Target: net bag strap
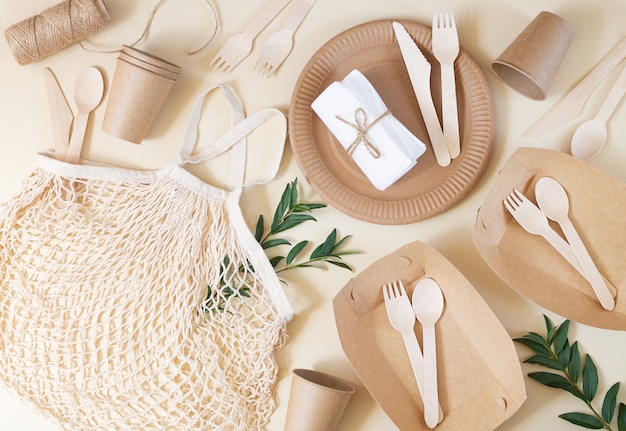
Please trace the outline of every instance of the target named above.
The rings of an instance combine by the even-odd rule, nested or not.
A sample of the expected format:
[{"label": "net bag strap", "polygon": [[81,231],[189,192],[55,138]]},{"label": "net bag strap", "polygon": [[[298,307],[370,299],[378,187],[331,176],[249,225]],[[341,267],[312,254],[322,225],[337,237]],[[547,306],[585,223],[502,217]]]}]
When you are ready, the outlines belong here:
[{"label": "net bag strap", "polygon": [[[280,145],[269,164],[265,172],[255,180],[244,183],[244,174],[246,162],[246,156],[247,136],[259,127],[278,115],[281,119],[281,142],[285,142],[287,129],[287,121],[285,115],[280,111],[274,108],[263,109],[245,118],[241,101],[229,85],[219,84],[204,90],[197,99],[190,116],[183,138],[183,142],[178,157],[178,162],[180,166],[187,164],[197,164],[211,159],[231,149],[230,173],[228,186],[230,190],[260,184],[265,184],[273,179],[278,171],[283,152],[284,145]],[[230,106],[232,127],[219,138],[215,144],[196,154],[192,154],[198,138],[198,130],[205,99],[210,92],[219,88],[223,96]]]}]

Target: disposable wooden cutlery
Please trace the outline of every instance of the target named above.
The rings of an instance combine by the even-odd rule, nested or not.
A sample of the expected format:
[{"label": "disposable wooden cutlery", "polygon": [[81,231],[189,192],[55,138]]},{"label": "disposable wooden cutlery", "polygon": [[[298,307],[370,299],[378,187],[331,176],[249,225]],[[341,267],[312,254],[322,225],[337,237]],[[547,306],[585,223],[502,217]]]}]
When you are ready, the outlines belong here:
[{"label": "disposable wooden cutlery", "polygon": [[414,331],[416,319],[411,303],[402,281],[395,281],[383,286],[383,294],[389,321],[394,329],[398,331],[401,335],[411,364],[412,369],[422,400],[424,400],[424,359]]},{"label": "disposable wooden cutlery", "polygon": [[[524,230],[531,234],[541,236],[571,265],[588,281],[589,281],[587,276],[577,259],[571,247],[549,224],[547,216],[540,209],[518,190],[515,190],[505,198],[503,203],[507,210]],[[616,289],[604,278],[606,287],[610,290],[612,296],[616,296]]]},{"label": "disposable wooden cutlery", "polygon": [[[425,360],[416,337],[414,330],[416,319],[416,315],[410,300],[406,292],[403,282],[398,280],[383,286],[383,295],[386,307],[388,318],[393,328],[401,334],[418,388],[421,397],[423,401],[426,416],[425,379]],[[437,398],[434,399],[436,403],[437,423],[443,419],[443,412]],[[432,395],[430,395],[429,420],[433,420],[434,413],[432,413]],[[436,361],[436,356],[428,359]],[[428,379],[432,379],[431,375]]]},{"label": "disposable wooden cutlery", "polygon": [[265,43],[255,68],[258,71],[269,76],[283,63],[293,48],[293,37],[295,32],[303,21],[316,0],[299,0],[282,28],[271,34]]},{"label": "disposable wooden cutlery", "polygon": [[214,69],[225,72],[230,71],[236,67],[252,51],[253,41],[258,35],[280,12],[291,0],[271,0],[262,10],[255,19],[243,32],[232,35],[225,43],[220,50],[208,65]]},{"label": "disposable wooden cutlery", "polygon": [[525,132],[525,136],[531,138],[536,138],[580,116],[587,101],[592,92],[599,84],[626,56],[626,39],[624,39],[572,89],[572,90],[551,108]]},{"label": "disposable wooden cutlery", "polygon": [[607,137],[607,122],[610,118],[622,99],[626,91],[626,67],[624,67],[605,100],[594,118],[583,123],[577,128],[572,138],[571,145],[571,154],[576,157],[583,160],[589,160],[595,157],[603,148]]},{"label": "disposable wooden cutlery", "polygon": [[436,281],[430,278],[426,277],[417,282],[412,295],[412,304],[415,315],[418,321],[422,324],[423,332],[424,376],[424,416],[427,426],[432,429],[436,427],[440,420],[438,388],[437,353],[437,347],[435,326],[442,314],[444,306],[444,298],[441,290]]},{"label": "disposable wooden cutlery", "polygon": [[552,178],[548,177],[542,177],[537,183],[535,189],[535,193],[538,205],[547,217],[555,221],[560,225],[562,230],[591,285],[602,306],[607,310],[613,310],[615,306],[615,302],[593,260],[576,229],[571,221],[569,217],[569,200],[566,192],[562,185]]},{"label": "disposable wooden cutlery", "polygon": [[451,157],[446,142],[433,102],[430,83],[431,68],[430,64],[405,28],[398,22],[393,22],[392,26],[398,42],[409,76],[414,91],[426,126],[430,141],[433,150],[438,164],[444,167],[449,165],[451,161]]},{"label": "disposable wooden cutlery", "polygon": [[44,74],[53,133],[53,137],[55,152],[55,157],[59,160],[64,160],[69,142],[70,135],[72,124],[74,118],[73,113],[57,80],[50,68],[44,68]]},{"label": "disposable wooden cutlery", "polygon": [[71,163],[78,163],[80,159],[86,129],[90,114],[100,103],[102,99],[104,90],[104,83],[102,74],[96,67],[88,67],[82,70],[75,84],[74,95],[75,102],[78,109],[66,155],[65,161]]},{"label": "disposable wooden cutlery", "polygon": [[460,142],[456,87],[454,67],[455,61],[459,54],[460,49],[458,36],[455,22],[453,14],[450,13],[434,14],[432,28],[432,48],[435,58],[440,62],[441,70],[442,114],[443,132],[450,156],[453,159],[459,156],[460,152]]}]

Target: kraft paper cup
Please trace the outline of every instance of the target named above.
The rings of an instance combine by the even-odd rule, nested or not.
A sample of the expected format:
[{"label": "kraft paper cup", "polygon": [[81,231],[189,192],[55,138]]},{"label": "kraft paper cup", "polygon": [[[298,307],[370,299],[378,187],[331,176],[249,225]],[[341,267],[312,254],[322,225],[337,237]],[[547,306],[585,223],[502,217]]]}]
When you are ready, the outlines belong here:
[{"label": "kraft paper cup", "polygon": [[556,74],[571,44],[574,34],[574,29],[569,23],[557,15],[543,10],[533,20],[491,65],[493,72],[510,87],[525,96],[535,100],[544,100]]},{"label": "kraft paper cup", "polygon": [[140,144],[148,132],[177,79],[181,70],[178,66],[134,48],[124,47],[118,58],[103,122],[102,130],[111,135],[136,144]]},{"label": "kraft paper cup", "polygon": [[292,382],[284,431],[335,431],[346,407],[355,390],[353,386],[346,382],[330,375],[312,370],[302,369],[294,369],[292,373]]}]

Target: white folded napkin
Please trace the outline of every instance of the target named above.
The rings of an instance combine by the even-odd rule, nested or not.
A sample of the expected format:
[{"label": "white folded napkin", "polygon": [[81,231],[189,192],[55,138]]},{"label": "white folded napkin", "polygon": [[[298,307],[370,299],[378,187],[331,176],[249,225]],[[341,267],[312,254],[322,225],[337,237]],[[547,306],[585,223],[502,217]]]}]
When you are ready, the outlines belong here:
[{"label": "white folded napkin", "polygon": [[360,71],[354,70],[341,81],[330,84],[312,103],[312,108],[339,142],[351,155],[353,159],[370,181],[379,190],[385,190],[411,169],[426,149],[425,145],[389,112],[384,102],[373,86]]}]

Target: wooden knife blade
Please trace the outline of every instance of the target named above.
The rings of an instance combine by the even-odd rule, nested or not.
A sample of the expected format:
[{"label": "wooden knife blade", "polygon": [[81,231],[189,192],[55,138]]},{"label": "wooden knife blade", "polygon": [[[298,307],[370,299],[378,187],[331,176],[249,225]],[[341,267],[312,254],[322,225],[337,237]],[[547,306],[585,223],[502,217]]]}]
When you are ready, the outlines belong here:
[{"label": "wooden knife blade", "polygon": [[44,70],[44,75],[47,93],[51,121],[53,133],[54,148],[56,156],[60,160],[64,160],[69,143],[70,133],[74,117],[73,113],[57,80],[54,74],[50,68],[46,67]]},{"label": "wooden knife blade", "polygon": [[411,83],[417,99],[427,130],[434,153],[437,161],[440,166],[447,166],[451,163],[451,158],[436,111],[434,106],[430,84],[431,68],[430,64],[403,25],[394,21],[392,25],[410,78]]},{"label": "wooden knife blade", "polygon": [[624,39],[608,54],[565,96],[561,99],[531,126],[523,135],[530,138],[536,138],[555,129],[580,116],[589,97],[593,91],[607,76],[626,56],[626,39]]}]

